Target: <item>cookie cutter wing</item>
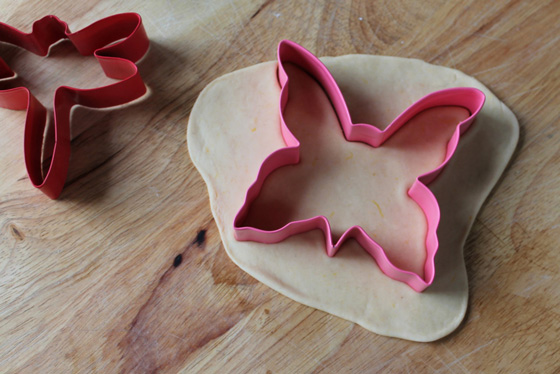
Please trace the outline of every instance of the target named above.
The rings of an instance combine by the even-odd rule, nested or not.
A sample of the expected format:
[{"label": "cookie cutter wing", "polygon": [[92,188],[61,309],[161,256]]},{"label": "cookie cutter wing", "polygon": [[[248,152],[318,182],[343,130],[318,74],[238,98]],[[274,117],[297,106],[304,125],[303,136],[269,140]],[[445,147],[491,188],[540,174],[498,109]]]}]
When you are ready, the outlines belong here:
[{"label": "cookie cutter wing", "polygon": [[[26,116],[24,138],[24,154],[27,172],[32,184],[52,199],[56,199],[62,191],[68,171],[71,148],[70,143],[70,111],[75,104],[93,108],[104,108],[124,104],[143,96],[147,90],[135,64],[148,50],[149,40],[143,26],[140,15],[133,13],[121,13],[102,19],[76,32],[71,32],[67,24],[56,17],[51,15],[34,22],[31,33],[27,34],[0,22],[0,41],[15,45],[41,56],[46,56],[54,43],[67,38],[82,55],[94,55],[108,77],[119,81],[106,86],[90,89],[80,89],[64,86],[58,87],[55,92],[53,105],[54,119],[54,147],[48,171],[43,178],[41,165],[43,140],[47,117],[47,110],[24,86],[0,91],[0,107],[16,110],[26,110]],[[0,79],[14,76],[14,73],[0,57]]]},{"label": "cookie cutter wing", "polygon": [[[266,158],[259,169],[255,182],[249,187],[243,204],[234,219],[234,237],[240,241],[253,241],[267,244],[280,242],[291,236],[317,229],[324,232],[327,255],[333,257],[348,238],[354,238],[374,259],[383,273],[393,279],[406,283],[417,292],[421,292],[433,282],[435,274],[434,259],[438,249],[437,229],[440,218],[440,210],[437,200],[427,186],[437,177],[454,153],[458,145],[460,135],[468,129],[483,106],[486,96],[478,89],[465,87],[440,90],[423,97],[400,114],[386,129],[382,130],[368,124],[354,124],[343,96],[336,82],[324,64],[311,53],[299,45],[289,40],[282,40],[278,47],[278,77],[281,89],[280,96],[280,120],[281,131],[286,147],[275,151]],[[346,140],[362,142],[374,147],[379,147],[400,128],[416,115],[425,110],[441,106],[458,106],[467,109],[470,113],[469,117],[459,123],[447,145],[444,161],[435,169],[418,177],[408,191],[408,195],[420,206],[427,220],[426,249],[426,258],[424,266],[424,278],[413,272],[398,268],[390,261],[382,247],[376,242],[359,226],[353,226],[347,229],[335,244],[333,243],[329,221],[325,216],[318,216],[303,220],[292,221],[277,230],[264,230],[242,224],[248,213],[250,205],[258,196],[266,178],[275,170],[283,166],[297,164],[299,160],[299,142],[288,128],[283,115],[288,98],[289,79],[284,67],[284,63],[292,63],[303,69],[321,85],[329,98],[337,115]]]}]

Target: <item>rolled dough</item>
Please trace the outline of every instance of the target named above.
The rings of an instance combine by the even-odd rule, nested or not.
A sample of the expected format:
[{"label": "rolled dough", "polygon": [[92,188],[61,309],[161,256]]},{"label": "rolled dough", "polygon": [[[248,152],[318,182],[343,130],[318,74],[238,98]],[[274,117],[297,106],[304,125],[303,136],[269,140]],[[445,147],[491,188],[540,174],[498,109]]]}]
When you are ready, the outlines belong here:
[{"label": "rolled dough", "polygon": [[[438,230],[440,246],[436,259],[436,276],[433,284],[422,293],[417,293],[405,284],[391,279],[381,273],[374,260],[354,241],[347,241],[335,257],[329,258],[325,253],[323,233],[318,230],[292,237],[277,245],[235,241],[233,234],[233,219],[243,202],[247,188],[253,183],[262,162],[273,151],[284,146],[279,125],[279,87],[276,75],[277,62],[263,63],[225,75],[208,85],[199,96],[189,119],[187,138],[190,156],[207,184],[212,211],[228,256],[246,272],[277,291],[299,302],[347,319],[379,334],[418,341],[432,341],[451,333],[462,321],[467,307],[468,287],[462,248],[478,210],[503,171],[515,148],[518,137],[518,123],[511,111],[478,81],[455,70],[428,64],[418,60],[379,56],[351,55],[322,58],[343,91],[354,123],[367,123],[384,128],[404,109],[428,93],[444,88],[466,86],[481,89],[488,98],[475,123],[462,137],[456,153],[440,176],[429,186],[440,203],[441,220]],[[420,209],[405,194],[414,177],[434,168],[443,158],[446,143],[458,122],[468,115],[464,109],[451,107],[433,109],[419,114],[379,148],[345,141],[336,116],[320,87],[301,70],[292,66],[289,101],[286,110],[286,122],[302,144],[301,163],[279,169],[269,176],[247,219],[247,223],[260,228],[277,228],[292,220],[324,215],[329,219],[335,235],[358,223],[384,247],[390,259],[401,267],[422,274],[424,255],[425,219]]]}]

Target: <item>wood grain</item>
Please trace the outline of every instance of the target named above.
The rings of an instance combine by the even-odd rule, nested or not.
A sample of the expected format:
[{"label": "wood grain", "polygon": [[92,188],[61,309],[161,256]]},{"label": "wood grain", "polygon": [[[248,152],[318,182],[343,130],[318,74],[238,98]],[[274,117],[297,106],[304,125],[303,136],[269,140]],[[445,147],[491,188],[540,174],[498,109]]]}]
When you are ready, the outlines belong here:
[{"label": "wood grain", "polygon": [[[113,13],[133,10],[141,13],[152,42],[150,52],[138,65],[151,93],[140,102],[119,109],[96,111],[80,108],[74,111],[71,168],[63,195],[54,203],[33,188],[26,177],[22,148],[24,113],[1,110],[0,220],[0,372],[17,373],[108,372],[254,372],[258,373],[329,372],[551,373],[560,371],[560,218],[560,142],[558,109],[560,105],[560,3],[556,1],[466,1],[459,4],[447,1],[323,1],[319,2],[226,0],[181,2],[39,1],[1,1],[1,21],[28,31],[33,21],[47,14],[56,14],[76,30]],[[517,114],[521,127],[521,139],[512,163],[478,216],[465,248],[471,293],[469,311],[463,324],[453,335],[433,343],[415,343],[378,336],[348,322],[296,303],[276,293],[244,274],[225,256],[208,204],[206,187],[189,160],[185,139],[186,122],[195,99],[206,84],[223,74],[256,63],[274,59],[276,44],[282,37],[296,40],[320,56],[359,53],[412,57],[462,70],[483,82]],[[93,59],[79,56],[67,43],[60,43],[46,60],[1,44],[0,54],[21,76],[16,83],[26,85],[47,107],[55,88],[60,84],[88,87],[107,81]],[[0,82],[2,89],[14,82]]]}]

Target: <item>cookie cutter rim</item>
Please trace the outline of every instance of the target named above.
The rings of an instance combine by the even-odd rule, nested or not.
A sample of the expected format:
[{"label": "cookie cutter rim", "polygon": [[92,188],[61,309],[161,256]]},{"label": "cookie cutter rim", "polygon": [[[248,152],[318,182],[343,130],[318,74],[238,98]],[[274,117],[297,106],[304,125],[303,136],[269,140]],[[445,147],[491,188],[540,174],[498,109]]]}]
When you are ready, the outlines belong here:
[{"label": "cookie cutter rim", "polygon": [[[283,40],[279,43],[277,52],[278,66],[278,78],[280,86],[280,127],[285,146],[269,154],[261,165],[255,180],[248,189],[243,203],[234,219],[234,238],[239,241],[253,241],[268,244],[280,242],[291,236],[317,229],[322,230],[325,240],[326,250],[329,257],[334,256],[347,239],[354,238],[374,259],[383,273],[394,280],[404,282],[417,292],[421,292],[433,283],[435,275],[435,256],[439,246],[437,233],[440,217],[439,203],[427,186],[439,175],[454,153],[458,145],[460,137],[471,125],[484,104],[485,96],[483,92],[475,88],[462,87],[445,89],[428,94],[408,107],[383,130],[369,124],[353,123],[345,100],[336,82],[324,64],[310,52],[296,43],[288,40]],[[289,129],[283,115],[288,99],[289,78],[284,68],[284,63],[292,63],[299,66],[319,83],[329,98],[337,116],[346,140],[362,142],[376,148],[380,146],[413,117],[426,109],[442,106],[457,106],[468,109],[470,116],[458,123],[454,132],[447,144],[445,159],[438,167],[417,177],[407,193],[421,208],[427,220],[426,245],[426,258],[424,262],[424,276],[420,277],[417,273],[398,268],[389,259],[383,248],[376,242],[359,226],[350,226],[334,244],[330,224],[326,216],[317,216],[302,220],[291,221],[276,230],[265,230],[249,226],[240,226],[248,213],[251,204],[257,197],[268,175],[280,167],[299,163],[299,142]]]},{"label": "cookie cutter rim", "polygon": [[[24,137],[24,155],[27,172],[32,184],[52,199],[56,199],[62,191],[65,183],[69,165],[71,149],[70,140],[70,111],[75,104],[93,108],[105,108],[125,104],[143,96],[147,91],[135,62],[145,55],[149,47],[149,40],[143,26],[141,16],[136,13],[120,13],[101,19],[75,32],[71,32],[67,23],[52,15],[46,16],[34,22],[32,26],[32,32],[27,34],[4,23],[0,23],[0,41],[15,45],[41,56],[47,56],[52,45],[62,40],[69,40],[82,55],[92,55],[97,59],[106,75],[119,81],[108,85],[87,89],[81,89],[60,85],[55,91],[53,102],[54,132],[54,146],[48,170],[44,177],[42,171],[42,149],[47,118],[47,110],[31,93],[26,87],[17,87],[0,91],[0,107],[17,110],[26,110]],[[15,77],[15,74],[0,57],[0,79]]]}]

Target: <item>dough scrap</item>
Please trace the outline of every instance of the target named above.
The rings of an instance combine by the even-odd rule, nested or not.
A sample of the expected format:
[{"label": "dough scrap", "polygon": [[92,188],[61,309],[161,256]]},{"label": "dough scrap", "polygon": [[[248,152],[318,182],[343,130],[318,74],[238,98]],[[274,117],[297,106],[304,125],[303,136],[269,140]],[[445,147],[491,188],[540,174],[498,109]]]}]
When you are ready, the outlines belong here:
[{"label": "dough scrap", "polygon": [[[393,280],[381,273],[374,260],[354,241],[347,242],[335,257],[329,258],[325,252],[323,234],[318,230],[291,237],[281,243],[270,245],[252,242],[237,242],[233,235],[233,219],[243,202],[247,188],[254,181],[262,161],[273,151],[284,146],[279,127],[279,87],[276,76],[277,62],[263,63],[222,76],[208,85],[199,96],[190,116],[187,134],[188,149],[193,162],[207,184],[211,206],[227,254],[238,266],[261,282],[296,301],[354,322],[375,333],[417,341],[434,341],[452,332],[464,318],[468,299],[468,287],[462,247],[478,211],[505,168],[516,146],[519,132],[518,122],[511,111],[477,80],[453,69],[432,65],[419,60],[393,57],[360,55],[321,58],[332,73],[345,97],[354,123],[363,122],[385,127],[404,109],[426,94],[444,88],[464,86],[478,88],[487,95],[486,102],[475,123],[461,138],[457,151],[440,176],[429,186],[440,202],[441,220],[438,230],[440,245],[436,259],[436,276],[433,284],[422,293],[417,293],[404,283]],[[386,215],[392,214],[396,202],[376,201],[369,204],[370,209],[350,214],[367,221],[377,215],[372,226],[375,236],[389,233],[388,242],[418,242],[412,229],[400,229],[390,225],[382,226]],[[323,208],[345,212],[344,203],[359,207],[368,206],[364,201],[341,202],[340,191],[320,190],[333,196]],[[356,175],[349,184],[359,186],[371,182],[371,175],[398,168],[381,163],[381,169],[368,169],[369,164],[353,166],[360,170],[373,171],[367,175]],[[353,154],[347,161],[366,162]],[[302,215],[312,208],[314,204],[304,204]],[[397,252],[393,255],[400,261],[404,261]],[[411,268],[419,268],[413,260]],[[322,212],[327,217],[331,212]],[[403,218],[404,224],[411,221]]]}]

